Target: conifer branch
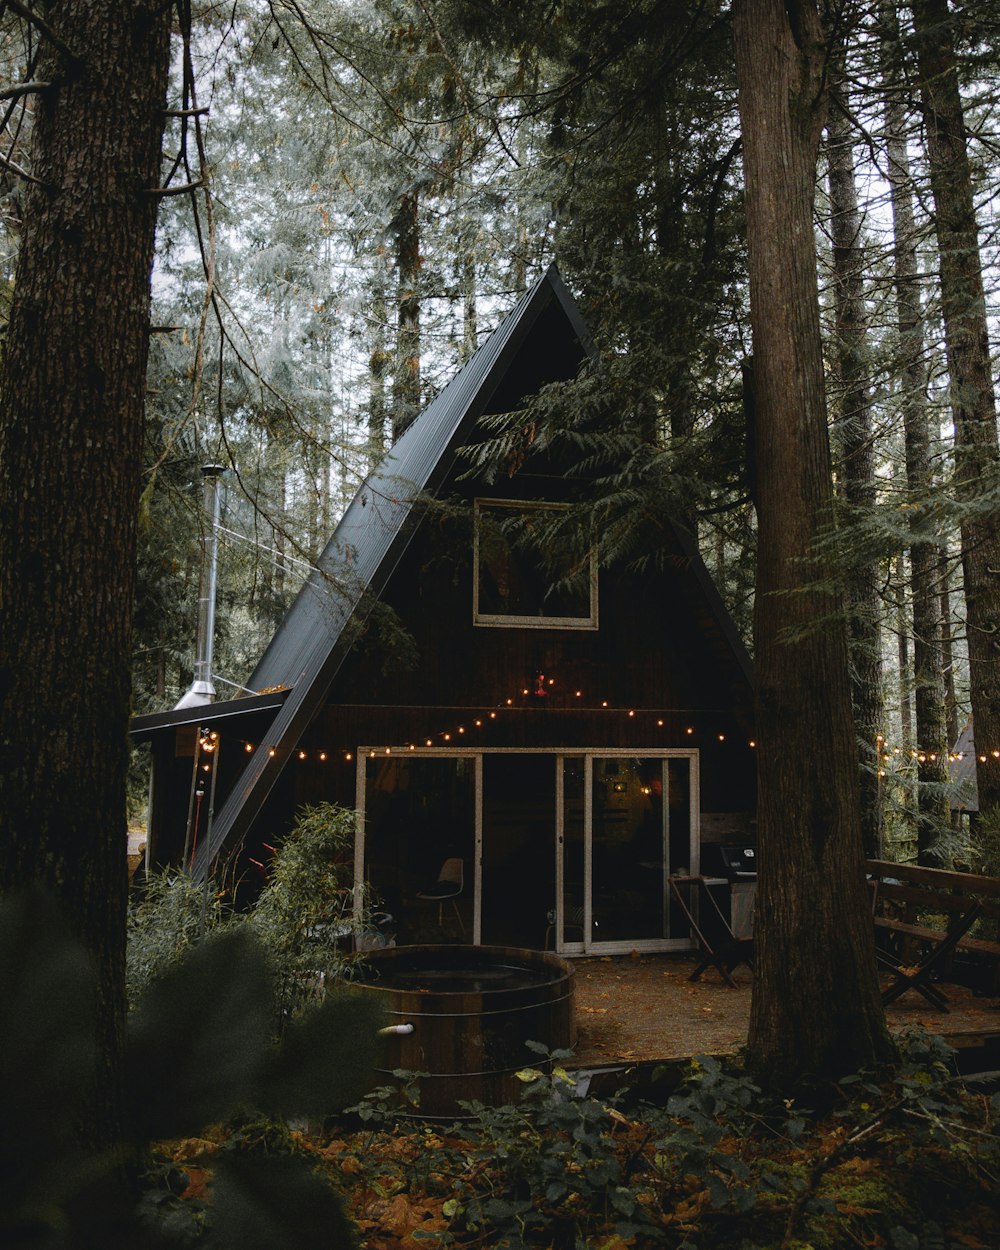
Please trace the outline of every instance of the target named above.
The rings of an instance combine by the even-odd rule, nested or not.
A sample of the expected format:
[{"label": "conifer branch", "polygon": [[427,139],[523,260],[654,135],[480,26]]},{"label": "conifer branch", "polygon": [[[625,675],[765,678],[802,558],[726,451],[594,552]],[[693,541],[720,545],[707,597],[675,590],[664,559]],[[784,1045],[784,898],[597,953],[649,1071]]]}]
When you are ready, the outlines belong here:
[{"label": "conifer branch", "polygon": [[75,65],[80,63],[81,59],[51,27],[51,26],[28,5],[19,0],[7,0],[7,6],[26,21],[33,26],[70,62]]},{"label": "conifer branch", "polygon": [[31,81],[0,91],[0,100],[9,100],[18,98],[29,94],[40,93],[51,88],[52,83],[44,81]]},{"label": "conifer branch", "polygon": [[151,196],[163,198],[188,194],[206,185],[202,179],[187,183],[157,188],[145,188],[143,193]]},{"label": "conifer branch", "polygon": [[53,190],[52,185],[39,179],[8,158],[0,155],[0,166],[17,176],[28,182],[48,190]]}]

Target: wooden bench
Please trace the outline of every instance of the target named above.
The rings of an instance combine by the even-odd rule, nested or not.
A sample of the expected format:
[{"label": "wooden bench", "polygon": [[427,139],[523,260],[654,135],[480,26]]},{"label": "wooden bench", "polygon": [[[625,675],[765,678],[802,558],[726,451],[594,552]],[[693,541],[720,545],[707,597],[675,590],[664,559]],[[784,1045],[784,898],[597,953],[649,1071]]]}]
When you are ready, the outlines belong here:
[{"label": "wooden bench", "polygon": [[949,972],[956,950],[992,961],[991,988],[996,988],[1000,969],[1000,942],[968,934],[978,919],[1000,920],[1000,878],[870,859],[866,865],[873,896],[873,913],[876,930],[890,940],[877,951],[880,961],[893,978],[881,997],[886,1006],[912,987],[940,1010],[948,1011],[948,999],[933,981],[931,976]]}]

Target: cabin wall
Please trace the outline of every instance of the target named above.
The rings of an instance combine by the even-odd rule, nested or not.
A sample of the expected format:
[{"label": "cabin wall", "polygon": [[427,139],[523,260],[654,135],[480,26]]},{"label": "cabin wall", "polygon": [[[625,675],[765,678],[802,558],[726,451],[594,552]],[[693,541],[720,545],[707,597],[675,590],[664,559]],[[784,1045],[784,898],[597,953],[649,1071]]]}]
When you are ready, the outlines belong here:
[{"label": "cabin wall", "polygon": [[[599,630],[482,627],[473,625],[471,523],[465,519],[427,517],[383,595],[396,618],[376,620],[334,683],[326,704],[291,758],[297,803],[327,798],[354,804],[354,753],[359,747],[437,749],[668,748],[699,751],[704,837],[721,839],[747,835],[755,791],[751,688],[714,616],[706,609],[683,557],[657,575],[606,571],[599,576]],[[392,645],[403,629],[409,635],[405,645]]]}]

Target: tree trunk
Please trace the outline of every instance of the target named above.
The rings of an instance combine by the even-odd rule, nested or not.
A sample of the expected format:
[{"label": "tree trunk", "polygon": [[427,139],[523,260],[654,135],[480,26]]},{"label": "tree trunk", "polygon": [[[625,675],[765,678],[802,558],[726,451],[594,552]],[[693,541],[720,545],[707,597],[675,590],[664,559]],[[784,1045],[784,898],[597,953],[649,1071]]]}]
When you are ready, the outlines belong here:
[{"label": "tree trunk", "polygon": [[842,604],[834,594],[808,586],[806,565],[818,532],[831,519],[832,495],[812,215],[816,161],[823,118],[822,83],[826,52],[813,0],[738,0],[733,9],[737,76],[743,139],[756,402],[755,417],[758,523],[758,567],[754,630],[757,684],[759,877],[755,929],[755,971],[749,1040],[749,1065],[754,1076],[770,1088],[787,1088],[806,1076],[834,1078],[891,1054],[876,979],[872,926],[865,887],[857,771]]},{"label": "tree trunk", "polygon": [[898,89],[902,68],[897,11],[894,4],[884,4],[880,18],[881,53],[887,104],[886,115],[888,170],[894,229],[894,276],[897,312],[897,333],[902,369],[901,407],[903,416],[906,470],[914,537],[910,550],[913,639],[913,682],[916,718],[917,768],[917,837],[919,862],[932,865],[938,860],[934,848],[949,819],[946,785],[948,781],[940,612],[937,578],[939,551],[933,536],[927,535],[924,513],[932,488],[931,455],[926,398],[923,319],[909,161],[906,139],[906,110]]},{"label": "tree trunk", "polygon": [[85,1131],[90,1147],[112,1147],[121,1133],[119,1062],[124,1023],[124,962],[126,883],[125,781],[130,693],[130,646],[153,249],[162,136],[172,11],[169,6],[114,0],[75,1],[51,9],[75,62],[43,42],[35,77],[54,85],[38,95],[32,142],[32,173],[43,185],[29,185],[0,395],[0,705],[2,712],[0,799],[0,891],[40,882],[58,897],[73,928],[93,956],[98,975],[98,1075]]},{"label": "tree trunk", "polygon": [[[913,12],[940,263],[941,297],[955,435],[955,490],[960,501],[971,506],[1000,481],[1000,458],[976,215],[948,0],[915,0]],[[977,753],[977,779],[981,815],[1000,807],[1000,530],[996,513],[972,507],[961,524],[972,712]]]},{"label": "tree trunk", "polygon": [[946,732],[946,740],[951,747],[957,742],[959,735],[958,703],[955,685],[951,597],[951,561],[946,547],[942,546],[940,553],[939,580],[941,599],[940,613],[941,627],[941,655],[944,680],[944,701]]},{"label": "tree trunk", "polygon": [[[863,278],[862,227],[854,175],[852,135],[848,117],[843,56],[839,56],[836,72],[841,84],[832,95],[827,146],[830,195],[836,325],[836,359],[840,395],[839,450],[845,500],[853,517],[871,517],[876,505],[873,423],[869,392],[868,332]],[[852,558],[846,582],[848,609],[851,684],[856,736],[859,745],[862,834],[866,855],[874,859],[882,856],[884,818],[879,745],[884,715],[882,687],[879,570],[874,558],[860,563]]]},{"label": "tree trunk", "polygon": [[394,225],[396,234],[398,279],[396,365],[393,393],[392,442],[396,441],[420,412],[420,302],[418,288],[420,262],[419,249],[419,195],[414,191],[401,197]]},{"label": "tree trunk", "polygon": [[[910,640],[912,631],[906,598],[907,577],[904,556],[899,552],[895,559],[895,570],[891,588],[895,610],[895,627],[898,659],[900,736],[898,745],[899,757],[895,762],[899,767],[896,772],[896,784],[898,788],[898,805],[904,814],[908,830],[915,836],[916,826],[916,805],[911,768],[913,756],[913,721],[912,672],[910,658]],[[910,832],[905,839],[909,843]]]},{"label": "tree trunk", "polygon": [[463,295],[463,344],[460,358],[463,363],[473,355],[478,345],[477,306],[477,280],[473,241],[469,240],[468,249],[461,259],[461,283]]},{"label": "tree trunk", "polygon": [[388,306],[386,262],[381,250],[376,257],[373,285],[372,311],[373,331],[372,349],[369,362],[370,389],[368,413],[367,461],[369,469],[375,468],[383,459],[385,452],[386,420],[386,379],[391,367],[391,359],[387,346]]}]

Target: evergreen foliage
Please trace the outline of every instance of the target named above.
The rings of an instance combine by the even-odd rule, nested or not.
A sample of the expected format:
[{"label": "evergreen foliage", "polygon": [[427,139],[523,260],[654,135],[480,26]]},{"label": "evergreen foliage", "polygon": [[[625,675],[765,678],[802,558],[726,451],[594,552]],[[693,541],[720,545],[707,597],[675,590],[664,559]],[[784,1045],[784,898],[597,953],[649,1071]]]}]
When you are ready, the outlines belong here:
[{"label": "evergreen foliage", "polygon": [[[201,942],[151,984],[131,1015],[124,1067],[128,1112],[119,1149],[86,1155],[76,1143],[77,1122],[94,1079],[95,978],[84,951],[69,934],[55,905],[43,895],[25,894],[0,904],[0,1018],[5,1044],[2,1090],[5,1111],[0,1136],[0,1240],[13,1250],[35,1246],[214,1246],[321,1247],[353,1245],[355,1240],[337,1194],[301,1151],[272,1155],[285,1130],[245,1131],[261,1115],[324,1115],[357,1099],[370,1083],[381,1016],[373,998],[331,998],[295,1024],[279,1048],[270,1041],[275,1009],[267,958],[246,927]],[[150,1152],[154,1138],[175,1135],[190,1139],[232,1115],[244,1126],[218,1164],[213,1204],[178,1202],[178,1172]]]}]

